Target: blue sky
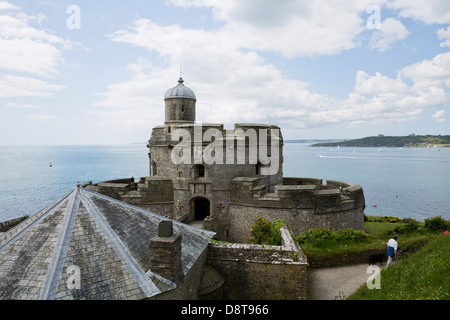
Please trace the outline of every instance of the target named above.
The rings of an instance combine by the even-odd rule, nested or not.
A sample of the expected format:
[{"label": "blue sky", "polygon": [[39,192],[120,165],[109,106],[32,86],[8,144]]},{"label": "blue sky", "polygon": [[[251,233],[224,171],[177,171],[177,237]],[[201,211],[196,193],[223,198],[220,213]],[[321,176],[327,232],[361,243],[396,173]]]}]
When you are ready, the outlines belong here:
[{"label": "blue sky", "polygon": [[[0,1],[0,145],[127,144],[149,140],[152,128],[164,122],[164,93],[177,84],[181,67],[185,82],[197,95],[197,122],[224,123],[226,128],[233,128],[234,123],[246,122],[275,124],[281,127],[285,139],[357,138],[372,135],[449,134],[450,76],[450,2],[446,0],[337,0],[333,1],[263,0],[239,0],[83,1],[42,0],[38,1]],[[79,12],[68,10],[74,4]],[[374,22],[380,22],[378,28],[371,28]],[[378,11],[380,20],[372,19]],[[366,10],[371,6],[377,10]]]}]

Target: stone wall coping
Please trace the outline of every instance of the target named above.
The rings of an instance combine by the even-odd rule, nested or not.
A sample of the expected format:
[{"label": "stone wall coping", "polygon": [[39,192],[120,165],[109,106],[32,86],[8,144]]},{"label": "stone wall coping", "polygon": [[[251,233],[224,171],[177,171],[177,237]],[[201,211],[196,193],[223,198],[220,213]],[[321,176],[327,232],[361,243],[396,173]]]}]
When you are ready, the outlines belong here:
[{"label": "stone wall coping", "polygon": [[232,179],[232,181],[241,182],[253,182],[258,180],[260,178],[254,177],[235,177],[236,178]]},{"label": "stone wall coping", "polygon": [[334,180],[327,180],[326,182],[328,186],[328,184],[339,185],[343,187],[343,188],[351,186],[351,184],[345,182]]},{"label": "stone wall coping", "polygon": [[255,123],[236,123],[235,125],[235,129],[245,127],[253,127],[270,128],[270,126],[269,124]]},{"label": "stone wall coping", "polygon": [[[280,230],[282,241],[282,246],[254,244],[234,243],[214,243],[212,242],[208,245],[212,248],[234,251],[233,254],[226,258],[222,257],[219,259],[234,261],[244,260],[249,263],[283,264],[308,265],[307,258],[298,245],[296,244],[288,227],[284,225]],[[260,259],[253,257],[249,259],[245,257],[242,251],[250,251],[263,253],[266,259]],[[293,258],[294,254],[296,257],[294,262]]]},{"label": "stone wall coping", "polygon": [[344,188],[343,190],[347,192],[354,192],[362,189],[361,185],[355,184]]},{"label": "stone wall coping", "polygon": [[340,190],[336,189],[328,189],[324,190],[318,190],[316,194],[319,195],[339,195],[341,194]]},{"label": "stone wall coping", "polygon": [[98,184],[99,187],[118,188],[124,188],[128,186],[130,184],[120,183],[115,183],[103,182]]},{"label": "stone wall coping", "polygon": [[313,185],[276,185],[275,188],[275,190],[281,191],[288,190],[315,190],[317,186]]}]

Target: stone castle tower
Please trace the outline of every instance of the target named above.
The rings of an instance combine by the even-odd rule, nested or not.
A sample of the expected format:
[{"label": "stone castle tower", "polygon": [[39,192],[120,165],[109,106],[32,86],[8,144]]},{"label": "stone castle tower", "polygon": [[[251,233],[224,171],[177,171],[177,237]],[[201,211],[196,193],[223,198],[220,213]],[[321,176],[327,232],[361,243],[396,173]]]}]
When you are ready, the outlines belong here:
[{"label": "stone castle tower", "polygon": [[196,97],[193,91],[185,86],[184,85],[184,81],[181,77],[178,81],[178,85],[171,89],[169,89],[165,95],[165,124],[169,125],[173,124],[174,125],[182,123],[194,123],[196,115]]},{"label": "stone castle tower", "polygon": [[[273,132],[279,133],[279,127],[260,124],[236,124],[234,130],[225,130],[222,124],[196,124],[196,96],[192,90],[184,85],[184,80],[180,78],[177,86],[168,90],[165,96],[165,124],[154,128],[149,142],[150,176],[154,179],[161,179],[168,178],[172,180],[174,201],[173,217],[187,222],[208,220],[211,228],[220,233],[219,229],[223,230],[224,236],[229,236],[228,222],[225,213],[229,209],[231,190],[234,178],[238,177],[255,178],[266,176],[268,184],[264,188],[274,191],[275,185],[282,183],[282,155],[278,150],[282,150],[283,140],[280,133],[272,137]],[[185,161],[173,161],[173,155],[182,143],[183,147],[182,152],[190,151],[190,155],[182,157]],[[213,141],[217,146],[211,160],[205,159]],[[265,151],[259,150],[262,138],[269,143],[264,143]],[[263,172],[270,167],[275,171],[269,175]],[[270,154],[276,149],[277,153],[276,159]],[[264,155],[266,159],[261,159],[260,153]],[[270,163],[273,159],[277,164]],[[180,137],[180,131],[185,135]]]}]

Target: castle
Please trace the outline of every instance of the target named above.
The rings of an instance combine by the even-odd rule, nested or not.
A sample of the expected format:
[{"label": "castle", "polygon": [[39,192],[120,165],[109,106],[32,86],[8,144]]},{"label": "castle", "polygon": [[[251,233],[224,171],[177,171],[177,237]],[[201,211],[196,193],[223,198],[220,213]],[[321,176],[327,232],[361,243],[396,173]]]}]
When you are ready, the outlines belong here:
[{"label": "castle", "polygon": [[[236,124],[234,130],[225,130],[222,124],[199,124],[195,123],[196,97],[180,77],[178,85],[166,92],[165,99],[165,124],[154,128],[148,144],[150,177],[141,177],[138,182],[131,178],[96,183],[88,182],[79,185],[56,201],[16,226],[0,223],[0,230],[5,232],[0,234],[0,299],[42,299],[46,300],[81,299],[172,299],[275,299],[307,299],[307,258],[292,236],[316,227],[363,230],[365,200],[362,187],[341,182],[307,178],[283,178],[283,139],[279,127],[259,124]],[[280,228],[281,246],[247,244],[253,223],[259,217],[273,220],[282,219],[287,223]],[[212,242],[213,238],[228,241],[224,243]]]},{"label": "castle", "polygon": [[217,239],[232,242],[247,243],[254,220],[261,217],[271,220],[283,219],[292,229],[293,233],[297,235],[312,228],[322,227],[336,229],[352,228],[363,231],[363,222],[365,202],[361,186],[338,181],[326,181],[325,185],[321,179],[301,178],[287,178],[283,176],[283,138],[279,126],[260,124],[236,124],[234,129],[224,129],[223,124],[196,124],[196,95],[192,90],[184,85],[184,80],[180,78],[177,85],[167,91],[164,97],[165,105],[165,124],[154,128],[147,146],[149,150],[149,177],[143,177],[138,181],[133,182],[128,179],[103,182],[87,186],[90,189],[188,224],[197,221],[206,229],[215,232]]}]

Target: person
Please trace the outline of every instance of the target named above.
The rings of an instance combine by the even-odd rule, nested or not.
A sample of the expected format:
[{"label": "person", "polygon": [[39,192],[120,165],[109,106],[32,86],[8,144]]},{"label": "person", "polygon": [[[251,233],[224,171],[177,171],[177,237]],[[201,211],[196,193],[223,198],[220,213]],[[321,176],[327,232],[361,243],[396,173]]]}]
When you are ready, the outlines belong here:
[{"label": "person", "polygon": [[389,240],[387,244],[388,252],[387,254],[388,258],[387,265],[385,266],[388,266],[393,263],[395,259],[397,259],[398,242],[397,244],[398,235],[394,235],[394,237]]}]

